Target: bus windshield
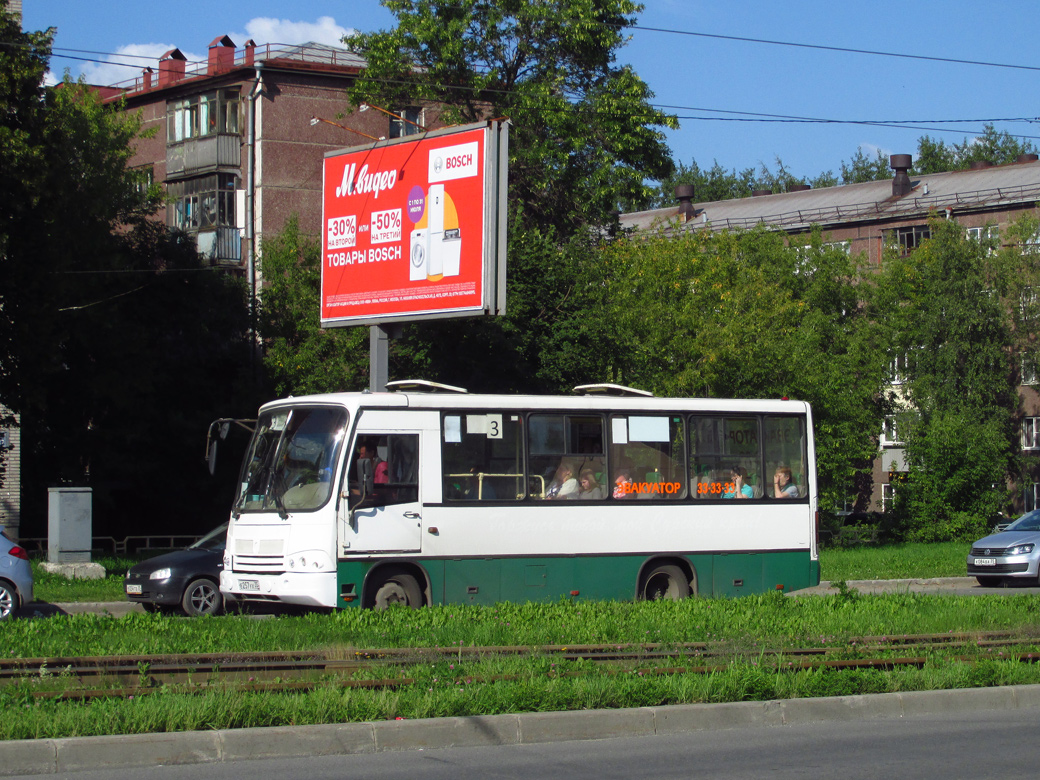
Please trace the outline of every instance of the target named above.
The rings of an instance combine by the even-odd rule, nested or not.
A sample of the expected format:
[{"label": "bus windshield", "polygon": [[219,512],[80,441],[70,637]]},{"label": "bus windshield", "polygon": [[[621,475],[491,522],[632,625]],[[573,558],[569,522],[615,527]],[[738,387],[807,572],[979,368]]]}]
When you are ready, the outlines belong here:
[{"label": "bus windshield", "polygon": [[236,517],[242,512],[277,511],[284,516],[288,511],[308,511],[322,507],[331,495],[333,472],[347,427],[347,412],[341,408],[315,407],[298,407],[291,409],[278,409],[266,412],[259,419],[244,462],[234,509]]}]

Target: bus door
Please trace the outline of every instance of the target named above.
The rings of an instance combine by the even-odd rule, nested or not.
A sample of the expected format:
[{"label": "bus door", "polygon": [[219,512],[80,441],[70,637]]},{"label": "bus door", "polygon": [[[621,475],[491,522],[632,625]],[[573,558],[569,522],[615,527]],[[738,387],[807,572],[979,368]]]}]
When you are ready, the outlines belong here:
[{"label": "bus door", "polygon": [[338,517],[339,552],[340,557],[360,553],[387,553],[418,552],[421,548],[422,502],[419,463],[421,432],[417,430],[390,429],[373,425],[378,414],[370,414],[361,421],[347,467],[348,472]]}]

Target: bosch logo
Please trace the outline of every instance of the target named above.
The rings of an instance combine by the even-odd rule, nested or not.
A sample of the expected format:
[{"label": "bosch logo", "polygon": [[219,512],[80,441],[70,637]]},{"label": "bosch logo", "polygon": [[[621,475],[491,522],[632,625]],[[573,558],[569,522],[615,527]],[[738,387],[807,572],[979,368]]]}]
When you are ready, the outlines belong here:
[{"label": "bosch logo", "polygon": [[472,165],[473,163],[473,159],[472,155],[460,155],[458,156],[449,157],[446,162],[446,166],[448,170],[455,168],[460,168]]}]

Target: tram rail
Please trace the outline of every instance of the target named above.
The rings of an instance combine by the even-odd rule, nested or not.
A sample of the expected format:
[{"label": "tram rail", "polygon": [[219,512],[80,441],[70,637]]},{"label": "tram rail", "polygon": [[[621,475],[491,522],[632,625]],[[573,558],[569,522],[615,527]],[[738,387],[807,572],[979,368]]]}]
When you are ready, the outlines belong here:
[{"label": "tram rail", "polygon": [[[331,684],[346,688],[398,688],[416,684],[416,678],[396,673],[417,666],[451,662],[460,665],[507,657],[592,662],[598,674],[707,674],[744,661],[787,671],[822,668],[845,669],[921,667],[942,651],[944,659],[964,662],[995,656],[1027,663],[1040,662],[1040,634],[999,631],[934,634],[854,637],[842,642],[809,647],[770,648],[719,642],[518,646],[461,646],[358,649],[341,646],[314,651],[232,652],[188,654],[151,654],[87,657],[0,658],[0,688],[31,682],[33,698],[78,700],[146,695],[165,689],[199,693],[219,687],[244,691],[298,691]],[[454,675],[470,684],[522,679],[537,674],[562,677],[575,677],[591,673],[589,669],[563,669],[522,674]]]}]

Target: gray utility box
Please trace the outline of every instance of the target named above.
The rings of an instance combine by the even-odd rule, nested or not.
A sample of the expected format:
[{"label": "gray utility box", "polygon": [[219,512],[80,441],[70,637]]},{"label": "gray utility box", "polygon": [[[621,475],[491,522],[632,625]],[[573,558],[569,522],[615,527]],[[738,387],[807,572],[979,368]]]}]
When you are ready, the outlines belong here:
[{"label": "gray utility box", "polygon": [[48,489],[48,562],[53,564],[90,562],[92,543],[92,489],[81,487],[57,487]]}]

